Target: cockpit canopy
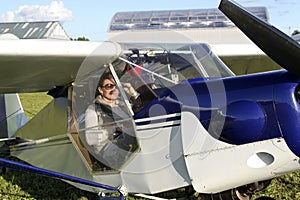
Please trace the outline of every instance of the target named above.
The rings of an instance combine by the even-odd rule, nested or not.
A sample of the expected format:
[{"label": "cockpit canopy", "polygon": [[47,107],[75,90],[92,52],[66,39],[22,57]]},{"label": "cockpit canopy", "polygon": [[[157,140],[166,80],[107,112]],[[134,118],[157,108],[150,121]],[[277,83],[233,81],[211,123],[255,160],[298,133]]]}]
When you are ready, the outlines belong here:
[{"label": "cockpit canopy", "polygon": [[[98,161],[106,166],[116,169],[120,169],[138,148],[138,143],[135,137],[136,133],[134,115],[142,109],[149,103],[157,97],[158,91],[172,87],[172,86],[194,80],[227,77],[234,75],[220,59],[214,55],[208,45],[204,44],[187,44],[181,43],[177,44],[171,43],[162,44],[150,43],[121,43],[120,46],[122,50],[120,55],[114,60],[101,66],[93,67],[87,66],[87,69],[80,70],[86,72],[78,75],[74,84],[72,103],[72,111],[79,125],[78,128],[79,137],[86,148],[93,156]],[[99,94],[99,80],[105,73],[110,73],[114,78],[115,86],[119,93],[119,101],[122,102],[123,118],[118,114],[111,112],[113,120],[109,120],[109,124],[104,121],[99,124],[90,125],[86,120],[86,111],[91,108],[96,109],[95,100]],[[97,145],[109,149],[114,149],[111,154],[105,155],[106,159],[113,158],[118,160],[112,166],[104,161],[103,156],[96,153],[89,141],[93,138],[99,138],[98,134],[102,133],[105,129],[106,138],[106,142],[116,146],[128,146],[128,148],[119,148],[120,152],[116,148],[102,144]],[[143,103],[138,106],[134,105],[124,88],[124,83],[130,83],[133,88],[142,98]],[[130,143],[123,144],[124,139],[120,142],[115,139],[111,139],[110,134],[115,134],[117,129],[119,134],[128,135],[121,138],[130,138]],[[105,154],[104,151],[98,149],[97,151]],[[91,133],[96,134],[91,137]]]},{"label": "cockpit canopy", "polygon": [[233,72],[213,53],[208,45],[192,43],[188,44],[182,43],[167,43],[163,44],[159,43],[119,43],[122,51],[120,56],[110,63],[92,68],[89,71],[89,66],[81,66],[86,68],[83,74],[78,74],[74,84],[74,91],[79,99],[76,101],[77,112],[84,113],[86,106],[92,104],[94,100],[97,87],[98,81],[102,74],[108,70],[113,70],[119,82],[127,82],[134,83],[136,89],[146,85],[153,89],[160,88],[170,87],[185,81],[195,79],[207,79],[234,76]]}]

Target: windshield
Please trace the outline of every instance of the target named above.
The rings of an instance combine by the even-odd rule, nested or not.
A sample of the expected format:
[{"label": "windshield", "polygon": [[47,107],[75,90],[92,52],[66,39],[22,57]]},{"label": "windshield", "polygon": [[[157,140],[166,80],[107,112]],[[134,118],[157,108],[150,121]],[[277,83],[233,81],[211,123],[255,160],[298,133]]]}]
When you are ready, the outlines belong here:
[{"label": "windshield", "polygon": [[[191,79],[198,78],[207,78],[226,77],[234,75],[220,59],[212,53],[211,49],[205,44],[139,44],[126,43],[122,44],[123,54],[121,60],[129,65],[131,70],[136,73],[138,70],[138,75],[147,82],[151,82],[166,87]],[[122,71],[123,65],[119,63],[115,66],[116,70]]]}]

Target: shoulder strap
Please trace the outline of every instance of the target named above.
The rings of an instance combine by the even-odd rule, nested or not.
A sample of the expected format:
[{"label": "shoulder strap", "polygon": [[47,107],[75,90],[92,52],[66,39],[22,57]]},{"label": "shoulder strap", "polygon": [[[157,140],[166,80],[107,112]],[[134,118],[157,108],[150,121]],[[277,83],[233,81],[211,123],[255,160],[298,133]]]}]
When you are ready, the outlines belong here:
[{"label": "shoulder strap", "polygon": [[113,115],[110,106],[105,105],[101,103],[95,103],[95,108],[96,114],[97,112],[98,120],[99,124],[110,123],[114,121]]},{"label": "shoulder strap", "polygon": [[102,124],[105,123],[111,123],[115,122],[119,120],[125,119],[129,116],[128,115],[123,109],[124,109],[121,103],[117,109],[116,109],[104,104],[100,103],[96,103],[95,105],[95,109],[98,116],[98,121],[101,122],[100,119],[102,120]]}]

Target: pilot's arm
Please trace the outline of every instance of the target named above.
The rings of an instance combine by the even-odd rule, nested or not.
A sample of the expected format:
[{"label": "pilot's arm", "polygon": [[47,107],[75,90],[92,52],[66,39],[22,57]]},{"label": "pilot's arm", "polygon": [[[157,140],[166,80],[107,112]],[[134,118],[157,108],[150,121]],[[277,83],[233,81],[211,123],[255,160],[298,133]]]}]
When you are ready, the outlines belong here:
[{"label": "pilot's arm", "polygon": [[139,97],[139,93],[134,89],[130,83],[124,83],[122,84],[125,91],[125,92],[129,94],[131,98],[137,99]]},{"label": "pilot's arm", "polygon": [[130,100],[132,104],[132,108],[134,112],[135,113],[136,113],[141,109],[143,108],[143,103],[141,97],[140,99],[140,94],[134,89],[130,83],[124,83],[122,84],[126,93],[130,96]]}]

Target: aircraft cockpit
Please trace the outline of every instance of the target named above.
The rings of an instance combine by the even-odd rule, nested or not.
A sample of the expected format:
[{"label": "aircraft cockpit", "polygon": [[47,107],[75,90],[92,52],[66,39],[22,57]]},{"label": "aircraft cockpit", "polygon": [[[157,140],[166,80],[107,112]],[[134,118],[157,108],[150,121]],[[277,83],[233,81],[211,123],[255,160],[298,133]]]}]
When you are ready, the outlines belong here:
[{"label": "aircraft cockpit", "polygon": [[[94,58],[84,66],[85,70],[79,70],[80,75],[73,85],[73,89],[71,97],[72,103],[69,116],[69,129],[73,131],[73,140],[81,157],[92,173],[106,173],[117,172],[123,168],[139,151],[140,147],[136,132],[135,116],[149,104],[160,96],[165,90],[179,84],[196,79],[207,79],[219,77],[226,77],[234,75],[222,62],[219,58],[215,56],[207,45],[203,44],[170,44],[122,43],[116,45],[121,49],[120,54],[109,63],[97,65],[97,59]],[[108,95],[119,95],[113,105],[105,105],[105,101],[109,98],[104,96],[106,91]],[[103,83],[104,77],[109,73],[107,85]]]}]

